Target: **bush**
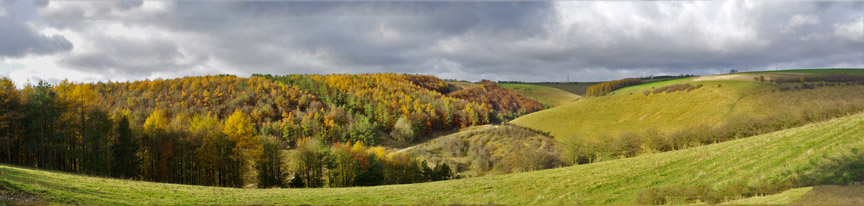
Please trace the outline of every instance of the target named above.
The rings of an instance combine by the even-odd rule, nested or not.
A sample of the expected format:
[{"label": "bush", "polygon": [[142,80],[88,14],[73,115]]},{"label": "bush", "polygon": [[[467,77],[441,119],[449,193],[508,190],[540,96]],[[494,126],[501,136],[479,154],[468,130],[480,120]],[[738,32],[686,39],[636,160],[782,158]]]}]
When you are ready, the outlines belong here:
[{"label": "bush", "polygon": [[439,141],[439,145],[442,149],[444,155],[456,157],[460,156],[464,156],[467,148],[465,143],[460,137],[456,136],[452,136],[450,137],[444,138]]},{"label": "bush", "polygon": [[653,90],[654,95],[655,94],[663,92],[670,93],[671,93],[679,91],[689,91],[687,92],[703,87],[701,84],[696,86],[689,84],[675,84],[677,85],[672,85],[659,88]]},{"label": "bush", "polygon": [[772,82],[780,84],[794,83],[815,82],[827,82],[833,87],[833,83],[844,82],[853,82],[864,81],[864,74],[835,73],[827,73],[825,74],[809,74],[805,76],[801,76],[797,77],[794,76],[776,77],[772,79]]},{"label": "bush", "polygon": [[407,119],[408,118],[400,117],[394,126],[393,130],[390,134],[394,139],[409,143],[414,141],[416,135],[414,130],[414,126],[411,120]]},{"label": "bush", "polygon": [[[509,152],[503,160],[503,167],[506,172],[522,172],[538,170],[553,167],[556,163],[556,158],[542,145],[531,145],[519,144],[514,147],[513,151]],[[548,145],[544,146],[548,148]]]}]

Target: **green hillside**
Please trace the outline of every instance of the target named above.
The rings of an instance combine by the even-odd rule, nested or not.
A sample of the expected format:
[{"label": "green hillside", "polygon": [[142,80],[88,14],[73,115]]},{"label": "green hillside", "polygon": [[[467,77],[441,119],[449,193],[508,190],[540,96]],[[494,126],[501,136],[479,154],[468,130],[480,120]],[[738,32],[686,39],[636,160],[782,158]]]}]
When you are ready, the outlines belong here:
[{"label": "green hillside", "polygon": [[[750,121],[770,119],[787,119],[791,121],[818,118],[827,115],[860,110],[864,105],[864,86],[840,84],[809,89],[789,89],[800,84],[775,84],[756,81],[751,77],[732,76],[739,79],[728,80],[728,76],[719,76],[697,77],[638,85],[617,90],[605,96],[585,98],[575,102],[531,114],[515,119],[511,123],[532,129],[549,132],[551,136],[564,140],[576,138],[603,139],[627,133],[672,133],[696,127],[707,127],[744,119]],[[701,85],[703,87],[685,91],[655,93],[654,91],[667,86],[680,84]]]},{"label": "green hillside", "polygon": [[556,88],[543,86],[539,86],[530,84],[510,83],[500,83],[499,86],[510,89],[518,93],[535,100],[546,106],[554,107],[568,103],[576,100],[582,96],[572,93]]},{"label": "green hillside", "polygon": [[864,149],[864,115],[859,114],[777,132],[707,146],[584,165],[538,171],[417,184],[346,188],[300,189],[246,189],[194,186],[87,177],[73,174],[45,171],[0,164],[0,185],[7,190],[13,190],[36,194],[45,200],[56,203],[118,205],[125,204],[163,205],[174,204],[414,204],[450,203],[469,204],[569,204],[633,203],[640,194],[660,188],[690,187],[701,186],[731,193],[751,193],[763,191],[782,191],[786,189],[824,183],[847,183],[861,178],[861,153]]}]

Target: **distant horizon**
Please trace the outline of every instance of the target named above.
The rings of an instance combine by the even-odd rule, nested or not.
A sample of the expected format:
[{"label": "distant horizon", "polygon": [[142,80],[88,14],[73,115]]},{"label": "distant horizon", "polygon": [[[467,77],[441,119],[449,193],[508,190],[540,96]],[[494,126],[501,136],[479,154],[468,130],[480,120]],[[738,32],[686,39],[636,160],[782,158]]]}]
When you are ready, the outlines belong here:
[{"label": "distant horizon", "polygon": [[[615,79],[599,80],[582,80],[578,81],[574,80],[566,81],[533,81],[511,80],[501,80],[481,79],[475,80],[442,78],[432,74],[414,73],[397,73],[398,74],[432,75],[446,81],[462,81],[475,83],[484,80],[489,80],[495,82],[507,82],[530,83],[575,83],[602,82],[616,80],[626,78],[644,78],[664,76],[675,76],[686,75],[705,76],[730,74],[728,70],[724,73],[708,74],[662,74],[642,76],[632,76]],[[242,78],[248,78],[259,73],[244,76],[232,74],[216,74],[194,75],[176,77],[166,78],[156,77],[158,78],[149,78],[133,80],[120,80],[122,81],[108,80],[82,81],[76,81],[68,80],[73,83],[91,83],[126,82],[150,81],[160,79],[166,80],[169,79],[177,79],[187,77],[207,76],[230,75]],[[802,68],[790,69],[768,70],[760,70],[738,71],[736,73],[759,72],[787,71],[804,70],[812,70],[847,69],[853,70],[858,69],[864,70],[864,67],[860,68]],[[12,80],[19,89],[24,87],[27,83],[36,84],[39,80],[34,81],[28,80],[24,82],[18,82],[13,79]],[[387,73],[394,73],[396,72],[371,72],[369,73],[329,73],[332,74],[364,74]],[[40,79],[50,84],[55,85],[67,79],[59,80],[55,79],[51,81]],[[303,73],[301,74],[289,73],[287,74],[269,74],[272,75],[314,75],[317,73]],[[7,75],[0,75],[0,77],[10,78]],[[328,75],[326,74],[317,74],[320,75]],[[268,75],[262,73],[260,75]]]}]

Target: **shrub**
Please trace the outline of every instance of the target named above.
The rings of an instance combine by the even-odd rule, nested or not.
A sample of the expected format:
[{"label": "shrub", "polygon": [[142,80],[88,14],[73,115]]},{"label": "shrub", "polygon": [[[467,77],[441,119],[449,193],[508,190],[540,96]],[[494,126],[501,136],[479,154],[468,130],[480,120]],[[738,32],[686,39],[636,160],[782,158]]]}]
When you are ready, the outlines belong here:
[{"label": "shrub", "polygon": [[456,157],[465,155],[466,145],[464,141],[460,137],[456,136],[452,136],[444,138],[439,141],[439,145],[442,149],[444,155]]},{"label": "shrub", "polygon": [[663,92],[670,93],[671,93],[679,91],[688,91],[688,92],[699,88],[703,88],[701,84],[696,86],[689,84],[675,84],[677,85],[673,85],[661,87],[653,90],[654,95],[655,94]]},{"label": "shrub", "polygon": [[507,155],[504,159],[504,170],[508,172],[524,172],[550,168],[556,165],[557,158],[550,153],[549,145],[533,145],[517,144]]},{"label": "shrub", "polygon": [[813,82],[829,82],[829,85],[833,86],[833,83],[847,82],[851,82],[864,81],[864,74],[833,73],[828,73],[824,74],[809,74],[805,76],[801,77],[788,76],[782,77],[773,77],[772,82],[780,84],[794,83]]},{"label": "shrub", "polygon": [[394,126],[393,130],[390,134],[394,139],[405,142],[414,142],[416,134],[414,130],[414,126],[411,120],[407,119],[408,118],[400,117]]}]

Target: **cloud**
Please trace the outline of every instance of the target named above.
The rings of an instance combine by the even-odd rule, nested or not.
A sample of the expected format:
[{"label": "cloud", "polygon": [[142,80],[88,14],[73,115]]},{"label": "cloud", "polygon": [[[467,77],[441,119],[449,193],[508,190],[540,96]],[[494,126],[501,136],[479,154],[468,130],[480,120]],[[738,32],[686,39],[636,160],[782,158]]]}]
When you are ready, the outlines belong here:
[{"label": "cloud", "polygon": [[44,35],[36,31],[30,24],[33,19],[32,13],[27,12],[35,12],[31,1],[2,1],[0,4],[0,30],[4,34],[0,36],[0,59],[11,57],[22,57],[28,55],[46,55],[69,50],[74,46],[62,36],[56,35]]},{"label": "cloud", "polygon": [[562,81],[568,76],[577,81],[602,80],[663,74],[711,74],[736,69],[743,71],[778,67],[795,68],[844,66],[863,67],[861,14],[864,4],[856,2],[731,1],[611,2],[323,2],[167,1],[50,1],[35,5],[16,2],[3,7],[9,15],[0,15],[0,26],[6,31],[8,21],[23,29],[0,37],[0,44],[27,44],[0,51],[5,63],[25,66],[8,74],[22,80],[53,73],[69,73],[68,78],[79,81],[106,80],[128,80],[226,73],[244,75],[255,73],[355,73],[388,72],[433,74],[445,78],[469,80],[490,79],[495,80]]},{"label": "cloud", "polygon": [[859,19],[846,23],[837,23],[833,25],[834,30],[834,34],[839,37],[855,42],[860,42],[864,43],[864,18],[859,18]]},{"label": "cloud", "polygon": [[815,25],[820,23],[820,18],[814,15],[808,15],[798,14],[793,16],[792,16],[785,26],[783,28],[780,32],[789,32],[797,27],[808,25]]}]

